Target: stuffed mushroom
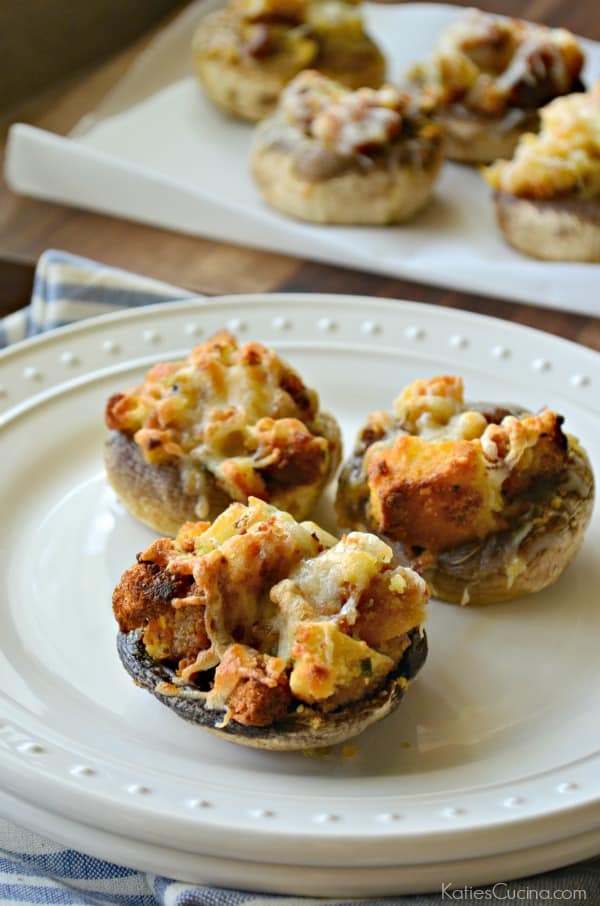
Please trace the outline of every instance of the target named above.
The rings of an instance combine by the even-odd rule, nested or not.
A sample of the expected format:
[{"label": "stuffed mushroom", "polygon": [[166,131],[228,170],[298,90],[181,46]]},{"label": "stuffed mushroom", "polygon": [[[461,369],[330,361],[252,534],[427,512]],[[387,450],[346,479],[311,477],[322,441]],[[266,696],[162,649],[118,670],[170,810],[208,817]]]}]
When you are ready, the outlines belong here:
[{"label": "stuffed mushroom", "polygon": [[246,506],[235,502],[213,523],[187,523],[174,540],[159,539],[137,557],[137,563],[125,572],[113,594],[113,610],[119,625],[118,648],[124,666],[134,680],[182,717],[242,745],[275,750],[293,750],[330,745],[351,738],[395,708],[425,659],[427,649],[422,627],[428,595],[427,583],[411,569],[392,565],[392,549],[372,534],[350,533],[339,541],[313,523],[301,522],[253,497]]},{"label": "stuffed mushroom", "polygon": [[534,415],[515,405],[464,404],[462,379],[454,376],[442,376],[411,383],[395,401],[393,413],[373,412],[360,433],[352,456],[341,472],[336,504],[341,525],[376,532],[394,547],[396,554],[423,574],[437,598],[464,605],[494,603],[538,591],[556,581],[575,556],[581,544],[593,508],[594,480],[588,457],[576,439],[562,431],[563,418],[548,408]]},{"label": "stuffed mushroom", "polygon": [[226,7],[210,14],[199,25],[193,40],[193,56],[196,73],[209,98],[228,113],[252,121],[260,120],[272,111],[284,86],[303,69],[313,67],[351,88],[366,86],[379,87],[385,76],[385,60],[377,46],[365,31],[359,5],[351,0],[231,0]]},{"label": "stuffed mushroom", "polygon": [[583,89],[580,76],[585,57],[577,39],[565,29],[552,29],[471,9],[466,11],[444,32],[429,61],[414,67],[409,73],[409,80],[435,102],[438,119],[446,129],[446,154],[449,159],[471,164],[489,163],[501,157],[510,157],[523,132],[537,131],[539,123],[538,110],[553,98]]},{"label": "stuffed mushroom", "polygon": [[251,155],[252,176],[264,199],[275,208],[293,217],[319,223],[356,224],[385,224],[402,222],[416,214],[429,200],[443,157],[442,129],[428,117],[427,107],[393,86],[387,85],[378,90],[364,88],[354,92],[310,69],[298,76],[285,88],[276,112],[258,126]]},{"label": "stuffed mushroom", "polygon": [[575,94],[555,100],[541,111],[542,128],[538,135],[522,136],[512,161],[500,160],[484,171],[485,178],[493,188],[498,223],[507,241],[521,252],[543,260],[600,262],[600,80],[591,92]]},{"label": "stuffed mushroom", "polygon": [[336,470],[341,457],[340,432],[334,417],[320,411],[317,393],[306,387],[300,376],[273,351],[255,341],[239,346],[232,335],[223,331],[194,349],[185,360],[157,364],[148,372],[141,386],[112,395],[106,406],[106,424],[111,431],[104,451],[108,479],[131,514],[160,533],[174,535],[185,521],[214,518],[233,501],[246,502],[250,495],[272,502],[301,519],[306,517]]}]

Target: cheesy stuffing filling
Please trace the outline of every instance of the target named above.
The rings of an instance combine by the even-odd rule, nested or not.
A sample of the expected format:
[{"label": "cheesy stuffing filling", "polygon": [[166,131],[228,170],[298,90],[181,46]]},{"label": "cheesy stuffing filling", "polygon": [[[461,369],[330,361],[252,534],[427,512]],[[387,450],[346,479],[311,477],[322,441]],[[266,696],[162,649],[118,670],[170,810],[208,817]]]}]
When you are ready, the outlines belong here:
[{"label": "cheesy stuffing filling", "polygon": [[298,374],[272,351],[257,343],[239,346],[230,334],[223,332],[193,350],[189,357],[182,361],[158,364],[148,372],[143,384],[124,393],[115,394],[108,402],[106,416],[108,427],[124,432],[134,440],[146,463],[157,466],[177,464],[181,467],[186,491],[199,493],[198,517],[206,516],[207,498],[201,493],[209,476],[233,500],[245,501],[251,495],[286,503],[292,489],[301,496],[301,487],[319,488],[338,452],[338,438],[320,413],[317,393],[306,387]]},{"label": "cheesy stuffing filling", "polygon": [[547,408],[538,414],[502,415],[498,419],[465,405],[462,379],[454,376],[440,376],[427,380],[419,380],[408,386],[395,401],[393,413],[378,412],[372,415],[362,435],[366,440],[360,468],[352,477],[356,489],[367,488],[366,506],[376,529],[409,545],[435,553],[507,528],[516,515],[527,506],[527,492],[539,481],[554,481],[565,470],[568,454],[568,442],[561,428],[562,418]]},{"label": "cheesy stuffing filling", "polygon": [[501,116],[510,108],[535,108],[555,97],[571,91],[583,65],[583,54],[575,37],[564,29],[552,29],[471,9],[466,11],[445,31],[429,61],[412,68],[409,77],[423,88],[441,107],[458,104],[475,113],[486,116]]},{"label": "cheesy stuffing filling", "polygon": [[363,88],[352,91],[315,71],[306,70],[288,84],[282,93],[279,106],[279,113],[283,121],[300,129],[308,137],[343,156],[351,156],[386,146],[401,134],[404,125],[410,124],[420,139],[438,141],[440,129],[425,117],[427,104],[419,109],[408,93],[386,84],[381,89]]},{"label": "cheesy stuffing filling", "polygon": [[[161,539],[138,557],[140,564],[159,564],[172,581],[188,578],[192,583],[188,596],[168,601],[162,614],[149,620],[143,612],[136,620],[145,627],[144,641],[149,654],[157,660],[174,656],[165,639],[165,622],[185,608],[201,626],[199,651],[179,662],[178,674],[185,683],[201,677],[203,671],[214,669],[214,679],[205,699],[208,707],[228,710],[242,722],[257,722],[256,714],[273,716],[265,702],[280,704],[283,687],[292,700],[326,711],[363,698],[382,684],[409,644],[408,633],[422,625],[428,593],[426,584],[413,570],[392,566],[392,550],[374,535],[352,532],[339,541],[311,522],[297,523],[290,515],[252,498],[247,506],[233,503],[213,524],[186,523],[175,540]],[[115,613],[122,627],[129,629],[126,573],[114,597]],[[242,714],[250,712],[255,716],[245,721]]]},{"label": "cheesy stuffing filling", "polygon": [[583,199],[599,198],[600,194],[600,80],[590,92],[574,94],[554,100],[541,111],[541,130],[538,135],[528,134],[522,137],[511,161],[498,161],[484,170],[485,178],[496,190],[531,199],[549,199],[567,196]]}]

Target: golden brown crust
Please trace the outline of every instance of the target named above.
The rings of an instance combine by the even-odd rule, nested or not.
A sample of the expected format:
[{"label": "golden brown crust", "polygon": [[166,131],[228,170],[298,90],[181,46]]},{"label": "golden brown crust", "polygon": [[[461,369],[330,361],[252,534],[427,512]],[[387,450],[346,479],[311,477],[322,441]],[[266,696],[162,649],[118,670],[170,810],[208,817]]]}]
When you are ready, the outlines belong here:
[{"label": "golden brown crust", "polygon": [[380,533],[406,542],[413,546],[435,551],[462,543],[475,535],[482,536],[497,528],[498,524],[491,509],[486,484],[485,462],[479,448],[467,440],[441,442],[430,444],[409,435],[400,435],[392,447],[383,449],[365,457],[370,493],[370,515]]},{"label": "golden brown crust", "polygon": [[[144,627],[143,639],[147,650],[160,660],[169,659],[182,663],[195,659],[198,651],[207,649],[210,645],[204,621],[204,607],[197,599],[191,577],[174,574],[159,564],[163,559],[159,556],[154,560],[141,560],[125,572],[113,593],[113,612],[121,632],[127,633],[139,627]],[[175,552],[170,538],[160,540],[169,544],[171,556]],[[177,601],[179,606],[173,607],[173,601]]]},{"label": "golden brown crust", "polygon": [[320,493],[336,471],[341,457],[341,435],[333,416],[320,412],[317,394],[305,386],[299,375],[273,352],[255,342],[239,347],[229,334],[222,333],[195,349],[186,360],[153,366],[140,386],[114,395],[108,401],[105,420],[112,430],[104,450],[108,478],[129,511],[136,517],[162,534],[175,534],[183,522],[206,518],[213,520],[233,500],[245,501],[251,495],[272,501],[301,519],[307,516]]},{"label": "golden brown crust", "polygon": [[593,511],[594,497],[594,479],[589,459],[581,448],[573,447],[569,455],[568,472],[559,486],[548,490],[540,499],[525,520],[512,531],[494,533],[482,541],[446,552],[422,571],[436,597],[452,603],[477,605],[507,601],[537,592],[555,583],[572,562],[580,548]]},{"label": "golden brown crust", "polygon": [[[482,416],[479,425],[481,437],[428,438],[400,432],[391,444],[375,444],[366,450],[364,464],[369,491],[369,515],[378,532],[414,547],[425,548],[434,554],[507,527],[507,521],[521,495],[526,494],[534,482],[556,479],[565,468],[567,441],[561,430],[562,418],[547,409],[540,415],[507,420],[499,425],[487,424]],[[457,416],[462,419],[461,430],[469,432],[478,414],[466,411]]]},{"label": "golden brown crust", "polygon": [[189,577],[172,575],[154,563],[138,562],[124,573],[113,594],[113,612],[121,630],[127,632],[141,625],[150,619],[163,613],[168,609],[173,598],[185,597],[192,584]]},{"label": "golden brown crust", "polygon": [[406,584],[402,589],[402,595],[398,597],[399,588],[390,587],[389,576],[384,573],[377,574],[361,595],[358,605],[358,617],[352,629],[356,636],[363,640],[370,646],[397,659],[399,650],[405,650],[406,640],[414,626],[423,624],[426,618],[425,607],[426,602],[419,586]]},{"label": "golden brown crust", "polygon": [[427,578],[436,596],[458,603],[484,603],[505,600],[538,590],[555,581],[572,559],[580,545],[593,507],[594,483],[588,459],[575,440],[562,433],[562,418],[548,409],[535,416],[522,413],[517,417],[507,408],[480,405],[469,410],[462,402],[462,384],[445,377],[410,384],[395,403],[395,416],[375,412],[360,435],[353,456],[341,472],[336,503],[340,524],[357,529],[375,531],[392,544],[403,562],[409,562]]},{"label": "golden brown crust", "polygon": [[281,659],[270,657],[241,645],[232,645],[225,653],[215,673],[215,686],[220,682],[229,683],[228,674],[232,675],[233,688],[227,694],[227,705],[232,719],[245,726],[265,727],[283,718],[289,711],[292,701],[288,675],[285,672],[285,664]]}]

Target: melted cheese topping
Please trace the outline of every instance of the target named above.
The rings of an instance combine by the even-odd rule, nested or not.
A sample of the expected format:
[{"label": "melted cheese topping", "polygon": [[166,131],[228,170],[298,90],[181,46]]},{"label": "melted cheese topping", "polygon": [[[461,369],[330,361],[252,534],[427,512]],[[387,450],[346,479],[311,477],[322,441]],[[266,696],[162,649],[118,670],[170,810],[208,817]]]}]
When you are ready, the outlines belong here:
[{"label": "melted cheese topping", "polygon": [[[215,683],[207,698],[208,707],[223,708],[240,677],[235,672],[265,657],[267,682],[276,683],[286,669],[293,697],[305,703],[323,705],[326,709],[361,697],[380,684],[408,645],[407,634],[423,622],[428,592],[426,584],[413,570],[391,566],[392,550],[374,535],[353,532],[339,541],[311,522],[301,522],[253,497],[247,506],[232,504],[212,525],[191,523],[184,526],[175,541],[161,539],[140,556],[144,563],[171,549],[165,564],[169,574],[193,576],[194,598],[203,609],[209,646],[198,653],[195,661],[180,668],[179,675],[185,680],[217,665]],[[157,642],[149,654],[161,653]]]},{"label": "melted cheese topping", "polygon": [[542,126],[539,135],[529,134],[522,137],[511,161],[499,161],[484,170],[484,176],[495,189],[525,198],[540,199],[560,198],[566,195],[584,199],[600,197],[600,80],[590,92],[575,94],[554,100],[541,111]]},{"label": "melted cheese topping", "polygon": [[201,492],[208,474],[234,500],[246,501],[250,494],[288,504],[289,488],[306,485],[313,489],[328,473],[339,443],[327,428],[318,410],[318,397],[315,391],[306,388],[298,374],[272,351],[257,343],[250,343],[239,347],[232,335],[222,332],[204,344],[197,346],[186,360],[156,365],[148,372],[143,384],[124,393],[113,396],[107,406],[108,427],[128,433],[139,447],[146,462],[155,465],[174,463],[181,466],[188,492]]},{"label": "melted cheese topping", "polygon": [[459,103],[475,113],[500,117],[510,105],[531,107],[539,104],[523,103],[521,99],[527,97],[526,88],[535,85],[547,86],[549,97],[565,94],[571,89],[583,66],[583,54],[574,36],[564,29],[552,29],[471,9],[464,12],[443,34],[429,61],[413,68],[409,75],[418,84],[441,106]]},{"label": "melted cheese topping", "polygon": [[298,566],[290,577],[277,584],[271,591],[271,598],[278,605],[281,615],[279,639],[279,654],[288,656],[294,644],[296,625],[311,616],[330,617],[333,626],[342,623],[347,627],[353,627],[357,620],[359,600],[373,579],[392,560],[392,550],[376,536],[362,533],[351,533],[314,559],[308,559]]},{"label": "melted cheese topping", "polygon": [[536,479],[556,477],[564,469],[568,452],[566,439],[561,430],[562,418],[547,408],[537,415],[506,415],[497,423],[479,411],[468,409],[464,404],[462,379],[454,376],[442,376],[415,382],[404,389],[394,404],[395,420],[386,423],[377,412],[372,425],[380,428],[377,440],[367,446],[356,482],[367,484],[370,517],[377,529],[409,545],[437,552],[506,528],[510,508]]},{"label": "melted cheese topping", "polygon": [[306,134],[345,155],[353,154],[364,148],[388,143],[401,129],[402,115],[408,104],[408,95],[389,85],[377,90],[366,87],[352,92],[315,71],[308,70],[298,75],[286,88],[282,94],[280,109],[289,122],[302,128]]}]

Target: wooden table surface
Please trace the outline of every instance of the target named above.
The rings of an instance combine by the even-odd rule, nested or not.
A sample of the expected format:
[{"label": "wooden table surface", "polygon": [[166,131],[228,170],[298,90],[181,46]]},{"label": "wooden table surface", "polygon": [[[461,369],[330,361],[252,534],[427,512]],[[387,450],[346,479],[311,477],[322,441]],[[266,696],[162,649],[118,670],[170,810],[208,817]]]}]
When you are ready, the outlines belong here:
[{"label": "wooden table surface", "polygon": [[[2,181],[0,185],[0,315],[28,303],[35,263],[40,253],[51,246],[172,282],[202,293],[257,292],[276,290],[338,292],[413,299],[427,303],[465,309],[533,326],[600,349],[600,319],[468,294],[311,262],[301,259],[183,235],[119,219],[15,196]],[[28,122],[59,133],[67,133],[83,114],[93,108],[122,75],[149,39],[148,35],[112,59],[47,92],[0,121],[0,142],[3,146],[8,126],[13,121]],[[600,41],[600,19],[597,0],[481,0],[481,8],[569,28],[583,35]],[[589,290],[598,295],[598,283]]]}]

